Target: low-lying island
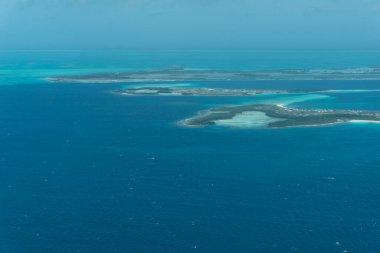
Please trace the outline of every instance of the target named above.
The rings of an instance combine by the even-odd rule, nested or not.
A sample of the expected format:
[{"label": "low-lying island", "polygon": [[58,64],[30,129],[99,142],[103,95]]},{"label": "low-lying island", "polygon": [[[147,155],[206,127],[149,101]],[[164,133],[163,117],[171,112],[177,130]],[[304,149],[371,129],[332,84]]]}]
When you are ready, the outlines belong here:
[{"label": "low-lying island", "polygon": [[282,90],[265,90],[243,89],[217,89],[201,87],[190,87],[192,88],[184,87],[156,87],[144,86],[146,87],[127,88],[117,91],[117,93],[125,95],[146,96],[157,96],[155,95],[164,96],[251,96],[263,94],[288,94],[290,91]]},{"label": "low-lying island", "polygon": [[349,110],[315,110],[293,109],[285,107],[281,105],[261,104],[253,104],[251,105],[235,106],[212,108],[206,111],[201,112],[197,116],[181,121],[180,124],[185,126],[196,127],[216,126],[217,125],[236,127],[243,126],[254,126],[264,128],[274,128],[297,127],[316,126],[340,123],[352,122],[359,121],[376,122],[380,123],[380,112],[369,112]]},{"label": "low-lying island", "polygon": [[59,82],[63,83],[67,82],[86,83],[131,83],[165,82],[218,81],[241,81],[264,80],[380,80],[380,67],[371,67],[369,68],[353,68],[331,69],[284,69],[262,70],[199,70],[179,68],[174,68],[154,70],[128,71],[103,73],[98,73],[79,75],[73,75],[61,76],[46,78],[51,82]]}]

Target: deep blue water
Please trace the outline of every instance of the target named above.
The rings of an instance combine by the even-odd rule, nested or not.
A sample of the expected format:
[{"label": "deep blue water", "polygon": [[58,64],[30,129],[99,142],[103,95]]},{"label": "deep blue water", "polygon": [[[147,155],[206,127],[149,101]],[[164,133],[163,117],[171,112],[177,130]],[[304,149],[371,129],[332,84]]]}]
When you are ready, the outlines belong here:
[{"label": "deep blue water", "polygon": [[[380,248],[380,125],[363,124],[271,130],[242,130],[217,128],[199,129],[188,129],[175,126],[176,121],[190,116],[211,104],[231,104],[239,102],[237,98],[155,97],[126,97],[113,94],[118,85],[49,84],[35,79],[34,84],[2,85],[0,91],[0,253],[61,253],[84,252],[88,253],[203,252],[259,252],[351,252],[378,253]],[[380,92],[331,94],[331,99],[314,100],[296,104],[300,107],[353,108],[380,110]],[[274,87],[336,87],[380,89],[380,82],[301,82],[277,82],[236,83],[240,87],[261,87],[267,85]]]}]

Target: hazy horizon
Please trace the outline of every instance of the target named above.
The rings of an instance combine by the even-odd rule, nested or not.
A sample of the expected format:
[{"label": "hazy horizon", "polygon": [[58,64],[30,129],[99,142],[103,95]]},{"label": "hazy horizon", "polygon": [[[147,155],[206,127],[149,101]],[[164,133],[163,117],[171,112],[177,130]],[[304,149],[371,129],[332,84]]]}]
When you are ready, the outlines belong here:
[{"label": "hazy horizon", "polygon": [[288,1],[272,0],[238,0],[234,1],[222,0],[114,0],[0,0],[0,50],[100,50],[104,49],[123,50],[245,50],[380,50],[380,32],[378,28],[380,21],[380,2],[372,0],[357,1],[353,0],[315,0],[311,1],[293,0]]}]

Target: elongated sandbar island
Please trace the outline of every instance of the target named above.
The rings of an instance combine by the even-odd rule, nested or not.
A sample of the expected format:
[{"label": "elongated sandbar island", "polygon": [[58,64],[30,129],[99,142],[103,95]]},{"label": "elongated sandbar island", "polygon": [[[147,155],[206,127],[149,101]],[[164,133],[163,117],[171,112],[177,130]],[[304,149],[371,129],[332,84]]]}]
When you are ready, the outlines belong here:
[{"label": "elongated sandbar island", "polygon": [[[130,88],[125,88],[115,92],[125,95],[138,96],[252,96],[262,94],[287,94],[291,91],[281,90],[265,90],[243,89],[222,89],[218,88],[216,89],[212,88],[198,87],[200,88],[192,87],[162,87],[154,86],[150,87],[145,85],[144,87]],[[291,93],[296,93],[295,91]]]}]

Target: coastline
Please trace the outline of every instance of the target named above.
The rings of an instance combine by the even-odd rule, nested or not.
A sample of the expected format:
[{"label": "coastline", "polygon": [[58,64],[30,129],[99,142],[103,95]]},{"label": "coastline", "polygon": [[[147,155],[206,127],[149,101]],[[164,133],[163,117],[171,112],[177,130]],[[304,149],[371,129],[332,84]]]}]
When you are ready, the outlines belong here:
[{"label": "coastline", "polygon": [[304,127],[313,127],[324,126],[348,123],[373,123],[380,124],[380,112],[371,112],[353,111],[347,110],[343,111],[335,110],[312,110],[294,109],[281,105],[253,104],[246,106],[236,106],[212,108],[206,111],[202,111],[193,117],[180,121],[180,125],[188,127],[199,127],[218,126],[238,128],[249,128],[256,129],[261,128],[270,129]]},{"label": "coastline", "polygon": [[50,82],[105,83],[138,83],[161,82],[190,82],[195,81],[199,82],[204,81],[251,81],[255,80],[259,81],[272,80],[301,80],[305,81],[320,80],[380,80],[380,67],[370,67],[366,68],[354,68],[332,69],[272,69],[266,70],[208,70],[182,69],[169,69],[121,72],[95,73],[80,75],[49,77],[45,79]]}]

